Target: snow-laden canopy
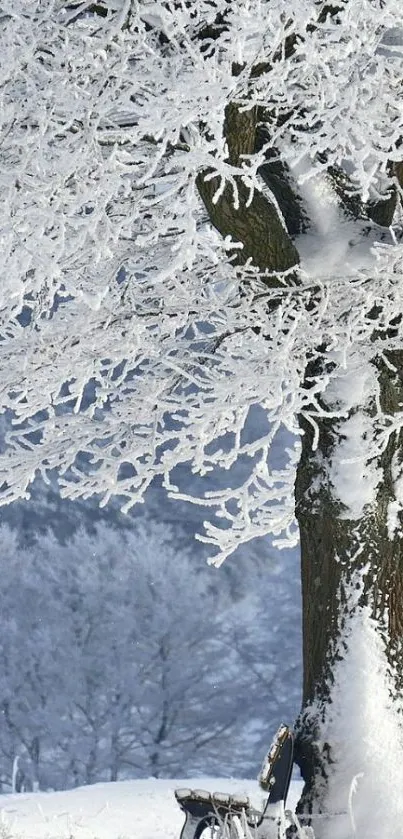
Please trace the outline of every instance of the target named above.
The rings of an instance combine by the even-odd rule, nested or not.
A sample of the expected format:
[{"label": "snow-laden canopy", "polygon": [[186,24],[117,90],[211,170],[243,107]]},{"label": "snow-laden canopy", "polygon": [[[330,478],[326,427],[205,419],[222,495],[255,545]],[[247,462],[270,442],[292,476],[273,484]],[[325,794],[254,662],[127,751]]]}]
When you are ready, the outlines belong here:
[{"label": "snow-laden canopy", "polygon": [[[25,495],[34,478],[58,470],[62,491],[68,496],[100,494],[104,503],[117,494],[126,510],[142,499],[152,480],[159,479],[179,498],[175,468],[183,463],[202,476],[214,469],[228,470],[240,458],[249,465],[242,485],[204,494],[202,501],[219,519],[206,524],[206,537],[223,559],[242,541],[271,532],[281,544],[295,540],[293,486],[300,443],[291,444],[283,463],[273,465],[269,456],[276,435],[284,429],[298,436],[297,415],[310,420],[326,412],[341,418],[374,391],[368,365],[401,345],[402,250],[396,226],[379,245],[372,232],[363,238],[363,221],[346,220],[338,209],[329,173],[346,173],[349,196],[360,202],[376,201],[401,188],[397,172],[401,160],[403,55],[400,0],[339,0],[337,12],[314,0],[187,0],[81,2],[4,0],[0,18],[0,179],[1,185],[0,406],[13,420],[0,461],[1,504]],[[296,243],[302,262],[274,280],[252,264],[233,260],[237,245],[213,230],[199,195],[196,178],[220,178],[215,203],[229,183],[237,206],[240,184],[275,201],[258,174],[270,152],[292,168],[310,217],[310,230]],[[226,109],[230,102],[246,113],[254,108],[265,128],[263,147],[231,161],[223,129]],[[402,414],[385,415],[374,394],[371,408],[375,432],[365,446],[377,454],[402,422]],[[258,404],[266,415],[260,436],[248,434],[248,416]],[[343,503],[342,460],[332,470]],[[334,380],[330,404],[320,398]],[[354,370],[354,393],[345,385]]]}]

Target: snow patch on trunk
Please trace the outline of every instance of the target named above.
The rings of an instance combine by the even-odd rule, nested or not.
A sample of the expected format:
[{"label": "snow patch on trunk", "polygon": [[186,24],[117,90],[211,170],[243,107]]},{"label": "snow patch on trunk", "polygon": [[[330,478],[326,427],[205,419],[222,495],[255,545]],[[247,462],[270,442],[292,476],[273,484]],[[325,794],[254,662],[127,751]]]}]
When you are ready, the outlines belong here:
[{"label": "snow patch on trunk", "polygon": [[376,257],[373,247],[374,242],[379,236],[375,228],[371,235],[363,235],[364,227],[368,228],[368,222],[350,219],[343,211],[326,171],[319,174],[313,174],[310,160],[304,159],[291,168],[310,221],[310,230],[297,238],[297,246],[301,262],[301,267],[311,279],[318,277],[322,279],[331,275],[354,276],[365,268],[369,269],[374,265]]},{"label": "snow patch on trunk", "polygon": [[399,455],[396,453],[392,459],[391,470],[395,498],[393,501],[389,502],[387,516],[387,523],[389,540],[395,537],[396,531],[399,531],[401,527],[401,516],[403,509],[403,470]]},{"label": "snow patch on trunk", "polygon": [[403,819],[403,788],[402,733],[400,721],[401,702],[394,698],[396,693],[387,660],[380,627],[371,616],[369,607],[358,608],[351,619],[343,660],[336,667],[332,700],[323,732],[324,740],[332,744],[332,757],[335,762],[331,769],[326,809],[330,813],[339,814],[315,826],[315,839],[348,839],[355,836],[367,839],[401,839]]},{"label": "snow patch on trunk", "polygon": [[363,516],[365,510],[376,502],[376,490],[382,478],[381,471],[368,458],[372,427],[371,419],[362,412],[357,412],[346,420],[337,425],[341,440],[337,444],[333,453],[329,471],[329,477],[334,489],[334,497],[343,504],[344,508],[339,517],[356,520]]},{"label": "snow patch on trunk", "polygon": [[336,427],[338,440],[335,444],[328,473],[333,489],[333,495],[345,508],[340,517],[354,520],[362,517],[366,508],[375,503],[377,488],[382,478],[381,470],[377,467],[376,452],[372,444],[373,434],[373,419],[368,412],[369,405],[376,397],[379,386],[376,369],[369,363],[361,359],[358,352],[352,353],[347,362],[343,358],[343,353],[340,351],[329,356],[339,368],[338,372],[331,380],[326,391],[326,401],[329,409],[340,414],[341,418]]}]

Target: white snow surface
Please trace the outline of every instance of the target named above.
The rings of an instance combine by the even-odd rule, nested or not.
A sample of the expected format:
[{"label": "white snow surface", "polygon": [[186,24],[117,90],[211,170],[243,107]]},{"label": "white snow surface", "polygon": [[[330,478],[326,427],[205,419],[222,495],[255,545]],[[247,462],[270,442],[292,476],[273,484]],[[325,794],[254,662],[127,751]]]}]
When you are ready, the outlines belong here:
[{"label": "white snow surface", "polygon": [[[182,787],[248,794],[256,807],[262,805],[264,796],[256,781],[228,779],[198,778],[194,779],[162,780],[149,779],[97,784],[61,792],[42,792],[0,796],[0,836],[4,835],[13,839],[178,839],[184,818],[174,797],[174,789]],[[300,782],[292,782],[287,807],[294,808],[301,790]]]}]

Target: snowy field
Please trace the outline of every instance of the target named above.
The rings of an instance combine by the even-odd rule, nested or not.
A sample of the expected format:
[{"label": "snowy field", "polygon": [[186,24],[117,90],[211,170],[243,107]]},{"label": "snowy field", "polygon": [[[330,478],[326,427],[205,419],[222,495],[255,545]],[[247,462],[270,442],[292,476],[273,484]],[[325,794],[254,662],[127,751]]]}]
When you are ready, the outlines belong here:
[{"label": "snowy field", "polygon": [[[98,784],[62,792],[9,795],[0,797],[0,839],[178,839],[184,818],[174,798],[174,788],[179,787],[191,787],[213,791],[247,793],[255,805],[260,806],[263,800],[263,795],[256,782],[224,779],[198,778],[182,780],[141,780]],[[293,782],[287,804],[293,808],[300,794],[300,783]]]}]

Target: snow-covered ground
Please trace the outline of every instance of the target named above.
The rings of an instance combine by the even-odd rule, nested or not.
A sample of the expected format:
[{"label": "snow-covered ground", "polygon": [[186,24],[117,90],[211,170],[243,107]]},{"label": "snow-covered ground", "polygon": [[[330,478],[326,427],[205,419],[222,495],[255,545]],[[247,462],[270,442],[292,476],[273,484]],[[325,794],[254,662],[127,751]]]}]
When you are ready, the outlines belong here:
[{"label": "snow-covered ground", "polygon": [[[255,805],[260,806],[263,800],[263,795],[256,782],[249,780],[238,780],[198,778],[182,780],[141,780],[112,783],[103,783],[62,792],[43,792],[0,796],[0,839],[178,839],[183,820],[183,816],[174,798],[174,788],[179,787],[198,788],[213,791],[247,793]],[[286,806],[294,807],[300,792],[300,783],[293,782]]]}]

